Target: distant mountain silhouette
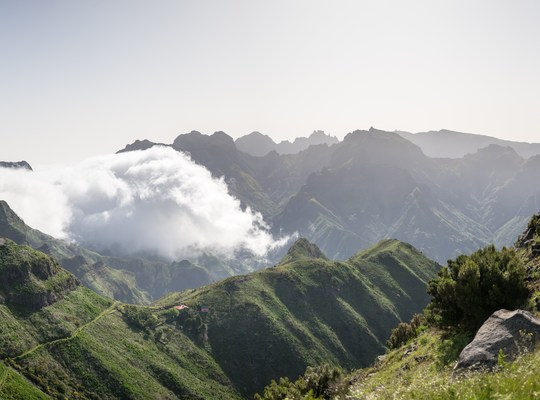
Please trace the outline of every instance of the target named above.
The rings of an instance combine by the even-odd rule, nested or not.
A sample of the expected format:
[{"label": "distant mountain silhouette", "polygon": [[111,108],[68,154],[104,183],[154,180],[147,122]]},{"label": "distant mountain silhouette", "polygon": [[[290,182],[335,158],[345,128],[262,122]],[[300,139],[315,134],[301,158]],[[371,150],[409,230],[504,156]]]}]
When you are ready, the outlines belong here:
[{"label": "distant mountain silhouette", "polygon": [[[193,160],[209,169],[215,177],[224,177],[230,192],[240,200],[243,206],[261,212],[276,235],[296,233],[314,243],[331,258],[346,259],[362,248],[366,248],[383,239],[394,238],[407,241],[438,262],[443,262],[460,254],[471,252],[486,244],[510,245],[524,227],[530,215],[540,210],[540,188],[535,184],[540,172],[540,155],[524,158],[515,148],[493,144],[473,151],[460,158],[433,158],[425,154],[425,150],[399,134],[372,128],[368,131],[355,131],[348,134],[340,143],[312,145],[297,154],[282,154],[272,151],[264,156],[253,156],[241,151],[231,137],[220,131],[210,136],[195,132],[178,136],[172,145],[176,150],[188,152]],[[260,138],[262,134],[251,134]]]},{"label": "distant mountain silhouette", "polygon": [[308,138],[304,137],[298,137],[293,142],[287,141],[282,141],[279,143],[275,143],[268,135],[264,135],[259,132],[254,132],[239,138],[235,141],[236,147],[243,152],[255,156],[263,156],[274,150],[279,154],[296,154],[312,145],[326,144],[330,145],[340,142],[337,138],[326,134],[322,131],[316,129]]},{"label": "distant mountain silhouette", "polygon": [[540,154],[540,143],[534,143],[518,142],[500,139],[489,136],[457,132],[444,129],[439,131],[420,132],[415,134],[402,131],[396,131],[396,133],[419,146],[425,154],[431,157],[437,157],[460,158],[468,154],[474,153],[481,148],[494,144],[501,146],[507,146],[512,148],[521,156],[525,158]]}]

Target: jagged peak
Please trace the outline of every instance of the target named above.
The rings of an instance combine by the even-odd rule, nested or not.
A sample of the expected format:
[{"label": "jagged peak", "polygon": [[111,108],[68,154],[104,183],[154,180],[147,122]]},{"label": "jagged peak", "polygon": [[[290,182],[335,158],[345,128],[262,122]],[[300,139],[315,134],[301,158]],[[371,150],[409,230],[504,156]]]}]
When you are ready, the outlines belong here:
[{"label": "jagged peak", "polygon": [[17,162],[12,162],[0,161],[0,168],[23,169],[27,169],[25,170],[33,171],[32,167],[30,165],[27,161],[22,160]]},{"label": "jagged peak", "polygon": [[150,148],[156,145],[166,145],[164,144],[156,143],[146,139],[142,139],[144,140],[136,140],[132,143],[131,144],[127,144],[124,149],[122,149],[116,152],[116,154],[133,151],[145,150]]}]

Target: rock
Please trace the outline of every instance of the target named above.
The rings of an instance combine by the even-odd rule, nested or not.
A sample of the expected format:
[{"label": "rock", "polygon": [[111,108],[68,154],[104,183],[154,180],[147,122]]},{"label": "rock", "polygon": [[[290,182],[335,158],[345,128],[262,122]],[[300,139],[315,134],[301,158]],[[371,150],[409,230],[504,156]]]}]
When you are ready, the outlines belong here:
[{"label": "rock", "polygon": [[522,310],[510,311],[504,309],[494,312],[480,328],[472,342],[464,348],[460,355],[457,363],[454,369],[457,371],[465,369],[474,370],[491,369],[497,365],[498,361],[499,352],[502,351],[505,357],[505,361],[512,361],[522,352],[531,350],[538,342],[540,338],[540,319],[534,317],[531,313]]},{"label": "rock", "polygon": [[0,168],[4,168],[21,169],[25,169],[31,171],[32,171],[32,169],[29,163],[25,161],[12,162],[8,162],[0,161]]}]

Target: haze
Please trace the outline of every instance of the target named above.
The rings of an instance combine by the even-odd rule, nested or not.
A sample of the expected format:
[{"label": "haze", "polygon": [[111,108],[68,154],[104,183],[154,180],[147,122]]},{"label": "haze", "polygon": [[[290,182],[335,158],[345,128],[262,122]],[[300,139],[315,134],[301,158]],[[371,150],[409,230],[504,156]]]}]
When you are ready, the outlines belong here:
[{"label": "haze", "polygon": [[170,143],[176,135],[195,129],[208,134],[221,129],[235,138],[257,130],[280,140],[307,135],[316,128],[341,137],[354,129],[372,126],[388,130],[424,131],[445,128],[521,141],[540,142],[539,81],[540,57],[538,49],[540,4],[536,1],[341,1],[337,2],[309,1],[171,1],[149,2],[131,1],[0,1],[0,136],[0,160],[28,160],[32,165],[73,162],[93,155],[110,153],[139,138]]}]

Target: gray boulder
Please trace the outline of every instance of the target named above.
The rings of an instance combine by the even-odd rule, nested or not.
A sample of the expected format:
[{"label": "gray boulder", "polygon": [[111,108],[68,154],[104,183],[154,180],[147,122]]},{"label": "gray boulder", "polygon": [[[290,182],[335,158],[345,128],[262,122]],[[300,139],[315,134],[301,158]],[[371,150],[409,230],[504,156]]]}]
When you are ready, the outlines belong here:
[{"label": "gray boulder", "polygon": [[457,363],[455,367],[456,371],[467,369],[469,370],[492,369],[498,364],[498,360],[499,352],[502,351],[505,357],[505,361],[513,361],[519,354],[534,349],[540,338],[540,319],[536,318],[529,312],[521,310],[510,311],[502,309],[492,314],[485,323],[481,326],[472,342],[464,348],[460,355]]}]

